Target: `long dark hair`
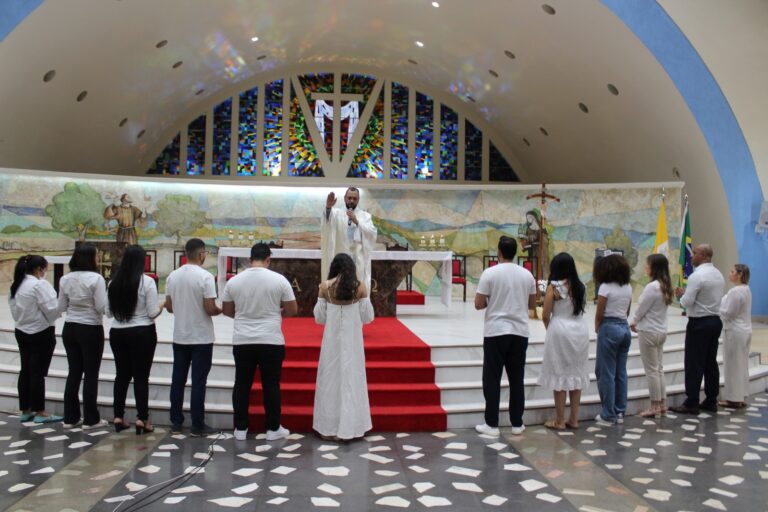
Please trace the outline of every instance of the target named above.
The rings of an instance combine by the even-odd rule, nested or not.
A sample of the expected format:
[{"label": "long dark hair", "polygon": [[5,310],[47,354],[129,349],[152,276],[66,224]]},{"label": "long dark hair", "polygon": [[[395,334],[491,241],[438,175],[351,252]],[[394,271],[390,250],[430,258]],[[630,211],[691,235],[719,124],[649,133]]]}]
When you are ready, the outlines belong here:
[{"label": "long dark hair", "polygon": [[652,281],[654,280],[658,281],[666,304],[668,305],[672,303],[673,297],[673,293],[669,271],[669,266],[668,259],[662,254],[652,254],[647,257],[646,261],[650,269],[650,276]]},{"label": "long dark hair", "polygon": [[355,263],[348,254],[340,253],[335,256],[330,265],[328,279],[337,278],[334,287],[334,298],[340,300],[353,300],[360,282],[357,279]]},{"label": "long dark hair", "polygon": [[82,244],[76,248],[69,262],[70,271],[74,272],[77,271],[86,271],[97,272],[96,258],[97,254],[97,250],[95,246],[91,244]]},{"label": "long dark hair", "polygon": [[575,316],[585,313],[586,290],[585,286],[579,278],[574,259],[569,253],[561,252],[554,257],[550,263],[550,269],[549,282],[556,281],[567,280],[569,284],[570,294],[573,307],[573,313]]},{"label": "long dark hair", "polygon": [[138,300],[138,290],[144,273],[146,252],[140,245],[130,245],[126,249],[116,274],[109,284],[108,291],[108,297],[110,309],[113,315],[118,321],[125,322],[130,321],[134,314]]},{"label": "long dark hair", "polygon": [[14,298],[18,290],[26,275],[33,274],[35,270],[40,269],[46,270],[48,263],[44,257],[37,255],[27,255],[19,258],[15,266],[13,281],[10,288],[10,297]]}]

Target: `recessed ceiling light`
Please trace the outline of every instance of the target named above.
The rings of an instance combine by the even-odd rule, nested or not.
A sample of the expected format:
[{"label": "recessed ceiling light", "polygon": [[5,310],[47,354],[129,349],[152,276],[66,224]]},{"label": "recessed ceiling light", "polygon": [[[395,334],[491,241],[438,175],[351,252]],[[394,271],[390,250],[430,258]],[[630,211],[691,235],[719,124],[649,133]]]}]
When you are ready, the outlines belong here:
[{"label": "recessed ceiling light", "polygon": [[156,44],[156,48],[160,49],[161,48],[162,48],[168,44],[168,41],[166,40],[162,40],[157,43]]},{"label": "recessed ceiling light", "polygon": [[77,102],[81,102],[87,97],[88,93],[88,92],[84,90],[85,91],[80,92],[77,97],[76,100]]},{"label": "recessed ceiling light", "polygon": [[205,91],[205,89],[200,89],[194,93],[196,94],[194,95],[198,96],[204,93]]},{"label": "recessed ceiling light", "polygon": [[256,60],[258,60],[256,61],[262,60],[267,58],[267,55],[262,55],[258,56]]},{"label": "recessed ceiling light", "polygon": [[555,15],[556,13],[555,9],[551,6],[547,4],[543,4],[541,8],[545,11],[544,12],[550,15]]},{"label": "recessed ceiling light", "polygon": [[540,131],[543,135],[548,136],[549,134],[547,130],[545,128],[541,127],[540,126]]},{"label": "recessed ceiling light", "polygon": [[420,41],[416,40],[418,41],[415,41],[415,44],[419,47],[424,47],[424,43]]},{"label": "recessed ceiling light", "polygon": [[183,65],[183,61],[178,61],[172,65],[173,69],[176,69],[182,66]]},{"label": "recessed ceiling light", "polygon": [[43,78],[43,81],[47,83],[48,82],[49,82],[55,77],[56,73],[56,71],[54,70],[48,70],[50,71],[46,72]]},{"label": "recessed ceiling light", "polygon": [[589,111],[588,107],[583,103],[579,103],[578,106],[581,111],[585,113],[588,113]]},{"label": "recessed ceiling light", "polygon": [[254,36],[250,38],[251,42],[257,42],[259,41],[259,37],[258,36]]},{"label": "recessed ceiling light", "polygon": [[525,144],[530,147],[531,145],[531,144],[527,138],[524,138],[522,139]]},{"label": "recessed ceiling light", "polygon": [[505,50],[504,53],[507,57],[511,59],[515,59],[516,57],[514,53],[508,50]]},{"label": "recessed ceiling light", "polygon": [[499,74],[495,71],[491,69],[488,70],[488,71],[490,75],[496,78],[500,77],[499,76]]},{"label": "recessed ceiling light", "polygon": [[137,135],[137,139],[138,139],[142,138],[145,133],[145,131],[143,128]]},{"label": "recessed ceiling light", "polygon": [[122,127],[127,123],[128,119],[127,118],[123,118],[119,123],[118,127]]},{"label": "recessed ceiling light", "polygon": [[619,91],[617,87],[613,84],[608,83],[607,86],[608,90],[614,95],[619,95]]},{"label": "recessed ceiling light", "polygon": [[418,65],[418,62],[413,59],[408,59],[408,62],[414,65]]},{"label": "recessed ceiling light", "polygon": [[435,1],[433,1],[431,5],[436,8],[439,8],[440,5],[439,2]]}]

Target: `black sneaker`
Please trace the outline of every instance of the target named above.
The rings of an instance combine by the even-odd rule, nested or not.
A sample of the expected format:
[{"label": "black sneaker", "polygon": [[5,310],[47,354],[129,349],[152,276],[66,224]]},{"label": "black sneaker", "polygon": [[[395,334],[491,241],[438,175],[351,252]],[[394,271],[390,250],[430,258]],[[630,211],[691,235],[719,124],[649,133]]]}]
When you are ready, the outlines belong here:
[{"label": "black sneaker", "polygon": [[684,414],[699,415],[699,408],[691,408],[684,405],[679,406],[675,406],[669,407],[669,410],[673,412]]},{"label": "black sneaker", "polygon": [[718,411],[718,407],[717,403],[706,402],[702,402],[699,406],[700,409],[710,412],[715,413],[719,412]]},{"label": "black sneaker", "polygon": [[202,427],[192,427],[190,434],[191,437],[204,437],[209,435],[221,433],[221,429],[214,428],[207,425],[203,425]]},{"label": "black sneaker", "polygon": [[171,427],[171,434],[173,435],[177,435],[182,433],[182,425],[180,424],[173,424]]}]

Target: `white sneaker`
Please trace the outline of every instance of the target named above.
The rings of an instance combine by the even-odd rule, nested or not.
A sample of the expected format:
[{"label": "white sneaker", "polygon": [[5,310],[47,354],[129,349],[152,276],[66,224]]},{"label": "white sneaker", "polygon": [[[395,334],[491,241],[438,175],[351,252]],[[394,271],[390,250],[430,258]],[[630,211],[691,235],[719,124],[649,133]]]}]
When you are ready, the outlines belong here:
[{"label": "white sneaker", "polygon": [[290,431],[282,426],[280,426],[276,431],[267,430],[266,435],[266,440],[271,441],[281,439],[286,437],[290,435]]},{"label": "white sneaker", "polygon": [[595,418],[595,421],[597,425],[606,427],[613,426],[614,422],[603,419],[599,413]]},{"label": "white sneaker", "polygon": [[497,437],[501,434],[497,427],[492,427],[484,423],[483,424],[479,424],[475,426],[476,432],[487,435]]},{"label": "white sneaker", "polygon": [[525,425],[522,425],[518,427],[512,427],[511,430],[512,435],[521,435],[525,430]]},{"label": "white sneaker", "polygon": [[100,419],[97,423],[90,425],[83,425],[82,428],[84,430],[89,430],[104,427],[110,424],[104,419]]},{"label": "white sneaker", "polygon": [[618,413],[617,416],[616,423],[619,424],[623,424],[624,422],[624,413]]},{"label": "white sneaker", "polygon": [[234,429],[234,433],[233,434],[235,439],[239,441],[245,441],[246,439],[248,430],[247,429],[243,430]]},{"label": "white sneaker", "polygon": [[63,428],[66,429],[72,429],[78,427],[82,424],[82,420],[80,420],[75,423],[69,424],[71,423],[63,423]]}]

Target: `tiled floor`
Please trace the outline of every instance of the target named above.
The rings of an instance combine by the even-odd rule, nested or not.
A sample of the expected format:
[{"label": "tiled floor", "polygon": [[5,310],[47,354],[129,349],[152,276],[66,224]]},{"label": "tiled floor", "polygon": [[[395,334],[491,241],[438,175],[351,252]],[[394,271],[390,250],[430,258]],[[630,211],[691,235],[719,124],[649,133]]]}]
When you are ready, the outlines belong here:
[{"label": "tiled floor", "polygon": [[752,396],[750,410],[650,420],[630,416],[622,426],[600,428],[584,421],[578,431],[554,432],[538,426],[529,428],[522,436],[512,436],[502,428],[502,438],[486,438],[466,429],[441,433],[385,433],[347,444],[328,443],[308,434],[295,434],[288,439],[269,443],[260,438],[237,442],[228,434],[202,440],[162,433],[137,437],[130,430],[117,435],[105,429],[96,432],[64,431],[61,426],[22,426],[15,417],[3,416],[0,431],[4,462],[0,474],[0,507],[7,510],[129,511],[142,510],[217,510],[222,509],[303,511],[335,507],[345,510],[427,509],[476,510],[737,510],[741,512],[768,510],[768,393]]}]

